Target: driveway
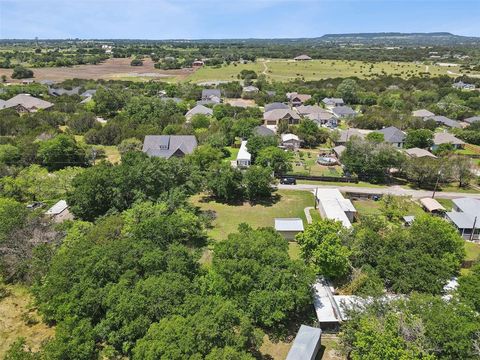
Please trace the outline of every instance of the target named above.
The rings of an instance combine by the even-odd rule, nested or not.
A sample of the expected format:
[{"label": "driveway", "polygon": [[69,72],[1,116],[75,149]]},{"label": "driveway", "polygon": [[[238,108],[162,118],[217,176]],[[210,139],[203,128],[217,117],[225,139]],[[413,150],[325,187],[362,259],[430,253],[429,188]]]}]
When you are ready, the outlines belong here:
[{"label": "driveway", "polygon": [[[285,189],[309,191],[313,191],[317,188],[332,189],[338,189],[342,192],[350,192],[364,194],[389,194],[399,196],[410,196],[413,198],[417,198],[432,197],[432,191],[424,190],[420,190],[406,189],[399,186],[373,187],[342,186],[330,185],[296,184],[298,185],[285,185],[279,184],[278,189]],[[480,199],[480,193],[447,192],[437,191],[434,197],[450,199],[462,197],[475,198]]]}]

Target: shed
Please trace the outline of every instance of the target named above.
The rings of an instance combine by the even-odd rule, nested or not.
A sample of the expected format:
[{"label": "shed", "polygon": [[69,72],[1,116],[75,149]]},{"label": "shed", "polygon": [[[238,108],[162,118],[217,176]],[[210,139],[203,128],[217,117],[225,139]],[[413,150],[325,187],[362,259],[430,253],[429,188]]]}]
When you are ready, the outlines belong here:
[{"label": "shed", "polygon": [[65,200],[60,200],[45,212],[45,215],[49,216],[54,222],[58,223],[62,222],[66,220],[73,220],[73,215],[69,212],[68,207],[68,205]]},{"label": "shed", "polygon": [[322,332],[320,328],[316,328],[304,325],[301,326],[295,338],[288,354],[286,360],[314,360],[316,357],[321,345],[321,334]]},{"label": "shed", "polygon": [[411,226],[413,223],[415,219],[415,216],[411,215],[406,215],[408,216],[403,216],[404,224],[407,226]]},{"label": "shed", "polygon": [[432,198],[423,198],[419,200],[421,204],[424,209],[429,212],[443,212],[447,210],[436,200]]},{"label": "shed", "polygon": [[304,227],[303,222],[301,218],[275,218],[274,222],[275,230],[280,234],[287,240],[294,240],[297,233],[304,231]]}]

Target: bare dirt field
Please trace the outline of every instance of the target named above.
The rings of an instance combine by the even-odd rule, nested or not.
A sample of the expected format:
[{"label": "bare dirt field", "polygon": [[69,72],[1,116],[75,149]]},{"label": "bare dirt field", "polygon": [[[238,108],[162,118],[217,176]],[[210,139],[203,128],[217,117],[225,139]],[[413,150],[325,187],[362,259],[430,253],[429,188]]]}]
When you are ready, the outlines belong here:
[{"label": "bare dirt field", "polygon": [[[193,69],[165,70],[155,69],[152,59],[145,59],[143,66],[130,66],[131,58],[116,58],[114,59],[109,59],[98,65],[81,65],[68,67],[33,68],[35,81],[48,80],[56,81],[60,82],[65,80],[74,78],[95,80],[99,79],[112,80],[146,80],[150,79],[165,80],[172,78],[179,80],[184,79],[194,71]],[[14,80],[10,78],[13,69],[0,69],[0,75],[7,75],[9,82],[19,82],[22,80]]]}]

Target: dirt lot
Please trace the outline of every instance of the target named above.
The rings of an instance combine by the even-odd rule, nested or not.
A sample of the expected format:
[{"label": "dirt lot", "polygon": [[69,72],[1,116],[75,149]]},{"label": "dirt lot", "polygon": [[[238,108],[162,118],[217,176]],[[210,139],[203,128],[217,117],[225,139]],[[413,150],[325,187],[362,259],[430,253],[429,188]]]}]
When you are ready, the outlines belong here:
[{"label": "dirt lot", "polygon": [[[173,78],[180,80],[185,78],[195,70],[190,69],[170,70],[165,70],[155,69],[152,59],[144,59],[144,66],[130,66],[131,59],[127,58],[123,59],[114,58],[116,59],[109,59],[103,63],[98,65],[81,65],[69,67],[33,68],[35,81],[48,80],[56,81],[60,82],[67,79],[75,78],[96,80],[101,79],[110,80],[114,79],[121,80],[138,80],[161,79],[165,80]],[[10,78],[13,69],[0,69],[0,75],[7,75],[9,82],[19,82],[22,80],[14,80]]]}]

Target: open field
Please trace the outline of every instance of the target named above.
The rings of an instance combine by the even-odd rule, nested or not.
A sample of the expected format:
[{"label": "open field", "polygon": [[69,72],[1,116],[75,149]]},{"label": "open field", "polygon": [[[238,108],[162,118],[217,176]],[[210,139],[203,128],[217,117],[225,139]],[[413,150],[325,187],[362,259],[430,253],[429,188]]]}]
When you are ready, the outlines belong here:
[{"label": "open field", "polygon": [[[449,68],[436,65],[427,65],[410,62],[380,62],[372,63],[360,61],[332,60],[315,60],[304,62],[296,62],[292,60],[276,59],[258,60],[254,63],[240,64],[235,63],[218,67],[204,67],[197,70],[189,68],[174,70],[167,70],[155,69],[152,59],[146,58],[143,66],[134,67],[130,66],[131,58],[111,58],[98,65],[81,65],[69,67],[60,67],[38,68],[33,69],[36,81],[46,80],[61,81],[74,78],[87,79],[123,80],[138,81],[160,80],[177,82],[182,81],[200,82],[219,81],[236,81],[241,70],[253,70],[260,74],[266,75],[269,80],[288,81],[300,78],[307,80],[315,80],[339,77],[346,77],[355,76],[361,78],[369,78],[384,74],[405,77],[426,73],[435,76],[443,75],[456,76]],[[7,75],[10,82],[20,82],[10,78],[13,69],[0,69],[0,75]]]},{"label": "open field", "polygon": [[205,67],[200,69],[185,79],[192,82],[237,80],[237,76],[241,70],[246,69],[255,71],[266,75],[269,80],[286,81],[293,80],[300,77],[306,80],[316,80],[330,78],[356,76],[360,78],[366,78],[373,77],[384,74],[389,75],[396,75],[405,78],[411,75],[420,75],[420,73],[428,73],[432,76],[447,75],[454,76],[449,72],[449,68],[436,65],[430,65],[418,64],[411,62],[383,62],[371,63],[360,61],[330,60],[315,60],[303,62],[296,62],[292,60],[259,60],[254,63],[242,64],[230,64],[219,68]]},{"label": "open field", "polygon": [[[20,337],[25,337],[27,345],[34,351],[39,349],[41,343],[54,335],[54,329],[42,323],[40,318],[34,309],[29,308],[32,300],[28,292],[26,287],[17,285],[13,286],[6,286],[11,293],[8,297],[0,300],[0,359],[3,359],[6,352],[14,341]],[[27,320],[31,324],[27,325]]]},{"label": "open field", "polygon": [[[112,80],[130,80],[145,81],[154,79],[161,80],[165,80],[174,77],[179,80],[183,79],[193,71],[192,69],[170,70],[165,70],[155,69],[152,59],[145,59],[143,66],[130,66],[131,58],[116,58],[110,59],[98,65],[82,65],[67,67],[33,68],[35,81],[48,80],[61,82],[67,79],[77,78],[82,79],[91,79],[95,80],[99,79]],[[0,69],[0,75],[7,75],[9,82],[19,82],[22,80],[12,80],[10,76],[13,70],[11,69]]]},{"label": "open field", "polygon": [[314,205],[313,194],[309,192],[289,190],[279,190],[276,194],[278,195],[278,199],[272,203],[264,204],[251,204],[247,202],[240,204],[234,204],[220,203],[205,197],[204,195],[196,195],[191,198],[192,204],[199,207],[203,210],[215,211],[216,218],[213,222],[213,228],[209,230],[209,235],[216,240],[223,240],[227,238],[228,234],[236,232],[239,224],[244,222],[250,225],[254,228],[261,227],[273,227],[275,217],[301,217],[306,225],[306,221],[304,211],[305,207]]}]

